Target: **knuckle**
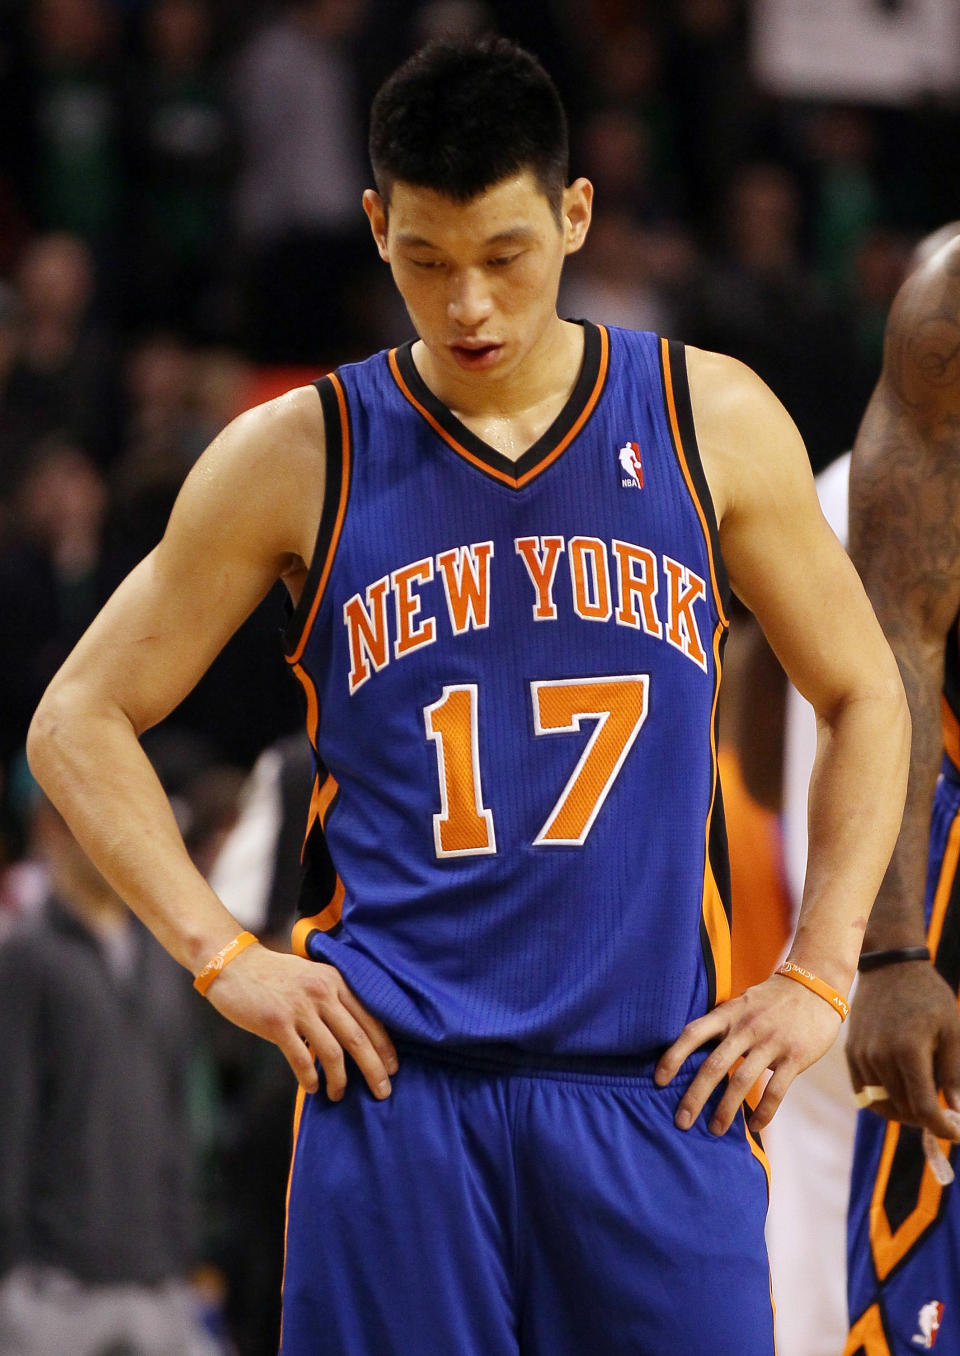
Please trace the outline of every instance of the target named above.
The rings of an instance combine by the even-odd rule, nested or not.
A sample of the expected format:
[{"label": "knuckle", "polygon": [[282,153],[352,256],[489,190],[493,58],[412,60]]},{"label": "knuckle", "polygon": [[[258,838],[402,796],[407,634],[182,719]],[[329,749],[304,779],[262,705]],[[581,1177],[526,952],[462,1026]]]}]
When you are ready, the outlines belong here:
[{"label": "knuckle", "polygon": [[309,996],[317,1005],[322,1006],[328,1005],[336,996],[334,987],[322,973],[312,977],[308,989]]},{"label": "knuckle", "polygon": [[290,1029],[286,1014],[277,1009],[268,1012],[263,1019],[263,1028],[268,1037],[276,1043],[282,1043],[287,1037]]},{"label": "knuckle", "polygon": [[741,1093],[749,1090],[753,1085],[756,1080],[755,1074],[748,1069],[746,1065],[741,1065],[730,1075],[729,1082],[729,1087]]},{"label": "knuckle", "polygon": [[367,1045],[367,1038],[360,1028],[358,1028],[349,1032],[343,1042],[344,1048],[354,1055],[365,1049]]},{"label": "knuckle", "polygon": [[319,1059],[328,1083],[338,1082],[345,1084],[346,1080],[346,1074],[344,1064],[338,1053],[328,1052]]}]

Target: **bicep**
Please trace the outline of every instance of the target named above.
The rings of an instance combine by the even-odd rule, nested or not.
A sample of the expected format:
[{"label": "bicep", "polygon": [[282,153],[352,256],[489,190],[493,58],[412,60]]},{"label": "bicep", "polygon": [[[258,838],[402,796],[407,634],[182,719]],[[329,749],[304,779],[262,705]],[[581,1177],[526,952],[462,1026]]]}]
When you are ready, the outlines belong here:
[{"label": "bicep", "polygon": [[758,504],[742,511],[741,521],[721,540],[734,588],[757,618],[767,638],[793,684],[822,715],[852,695],[889,677],[891,655],[852,562],[824,519],[812,493],[799,496],[790,513]]},{"label": "bicep", "polygon": [[850,551],[889,642],[902,662],[914,662],[924,656],[928,665],[941,663],[944,638],[960,607],[960,458],[957,454],[958,433],[951,420],[921,428],[884,378],[871,401],[858,434],[851,466],[850,499]]},{"label": "bicep", "polygon": [[[293,562],[308,554],[322,505],[322,476],[316,474],[317,446],[307,438],[305,455],[271,411],[244,417],[217,439],[190,472],[175,505],[163,539],[121,584],[68,658],[50,689],[69,710],[126,718],[138,734],[165,717],[187,695],[234,632]],[[312,491],[303,492],[304,472],[311,472]]]},{"label": "bicep", "polygon": [[754,614],[790,679],[820,714],[827,714],[850,698],[891,682],[892,658],[856,571],[821,512],[807,455],[798,431],[786,411],[759,379],[741,366],[705,362],[698,418],[696,385],[693,390],[697,431],[718,511],[721,547],[733,589]]},{"label": "bicep", "polygon": [[236,629],[267,592],[277,575],[261,569],[224,564],[209,553],[182,550],[175,539],[158,545],[126,578],[85,633],[56,678],[52,688],[72,693],[74,699],[105,714],[115,712],[126,717],[138,734],[164,718],[189,693]]}]

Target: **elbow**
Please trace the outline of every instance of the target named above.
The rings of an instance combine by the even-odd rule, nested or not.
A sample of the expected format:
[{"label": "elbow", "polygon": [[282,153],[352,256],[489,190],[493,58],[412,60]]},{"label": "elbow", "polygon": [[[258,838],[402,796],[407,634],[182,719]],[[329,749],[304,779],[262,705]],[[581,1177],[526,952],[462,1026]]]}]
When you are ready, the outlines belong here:
[{"label": "elbow", "polygon": [[64,717],[55,693],[49,687],[34,712],[27,732],[25,750],[28,765],[33,777],[46,790],[46,780],[51,762],[51,753],[57,742],[64,723]]},{"label": "elbow", "polygon": [[49,792],[58,766],[63,761],[70,731],[76,728],[77,716],[71,707],[68,695],[59,679],[55,677],[41,699],[31,719],[26,738],[25,751],[28,765],[33,776],[43,790]]}]

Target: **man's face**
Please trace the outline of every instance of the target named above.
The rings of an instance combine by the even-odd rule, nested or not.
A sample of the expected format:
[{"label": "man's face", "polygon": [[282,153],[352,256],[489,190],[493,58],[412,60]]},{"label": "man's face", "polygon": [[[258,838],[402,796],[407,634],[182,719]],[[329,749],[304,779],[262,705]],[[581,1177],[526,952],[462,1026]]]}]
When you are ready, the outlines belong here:
[{"label": "man's face", "polygon": [[590,186],[583,179],[565,190],[560,223],[531,172],[523,172],[500,182],[464,204],[455,202],[433,190],[398,182],[393,187],[387,215],[378,195],[369,190],[363,200],[382,259],[388,262],[415,328],[440,370],[452,376],[499,380],[514,372],[556,319],[556,301],[564,256],[580,247],[589,222]]}]

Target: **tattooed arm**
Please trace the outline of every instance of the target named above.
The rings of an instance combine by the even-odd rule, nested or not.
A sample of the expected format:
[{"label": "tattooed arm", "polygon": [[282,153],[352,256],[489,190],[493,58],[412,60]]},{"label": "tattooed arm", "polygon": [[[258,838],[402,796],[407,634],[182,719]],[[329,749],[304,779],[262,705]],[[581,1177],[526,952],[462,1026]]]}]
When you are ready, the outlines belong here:
[{"label": "tattooed arm", "polygon": [[[944,641],[960,609],[960,238],[930,257],[902,286],[888,320],[882,376],[867,410],[856,441],[851,473],[850,550],[901,670],[912,718],[913,738],[907,801],[899,839],[869,921],[864,951],[924,944],[923,904],[931,805],[941,759],[940,695],[943,679]],[[848,1056],[854,1086],[879,1085],[889,1090],[889,1100],[874,1105],[880,1114],[952,1137],[936,1097],[939,1086],[952,1108],[960,1111],[960,1015],[955,995],[930,964],[921,961],[896,964],[862,975],[852,1012]]]}]

